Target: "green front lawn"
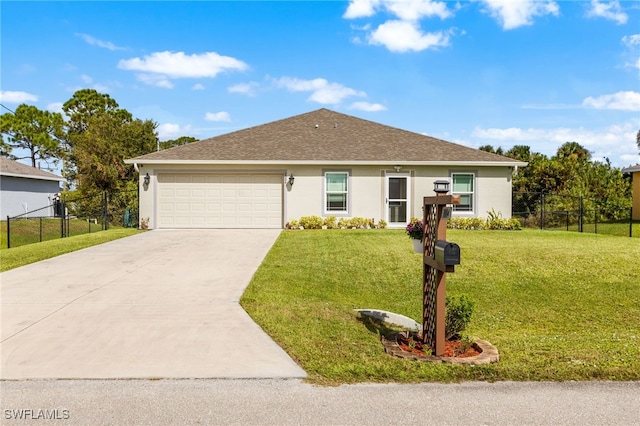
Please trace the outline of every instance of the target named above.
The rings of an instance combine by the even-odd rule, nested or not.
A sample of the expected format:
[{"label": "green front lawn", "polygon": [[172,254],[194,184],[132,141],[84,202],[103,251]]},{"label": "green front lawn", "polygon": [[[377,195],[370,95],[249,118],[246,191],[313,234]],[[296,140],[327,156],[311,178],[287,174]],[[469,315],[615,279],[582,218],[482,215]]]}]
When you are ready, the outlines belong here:
[{"label": "green front lawn", "polygon": [[[67,253],[103,243],[135,234],[143,231],[132,228],[120,228],[80,235],[29,244],[9,249],[0,250],[0,272],[43,260]],[[78,265],[72,265],[69,267],[75,267]]]},{"label": "green front lawn", "polygon": [[311,382],[330,384],[361,382],[403,382],[481,380],[640,380],[640,245],[637,239],[588,234],[529,230],[519,231],[448,231],[448,239],[461,245],[462,263],[447,279],[447,294],[466,294],[476,300],[476,310],[468,334],[491,342],[499,349],[500,363],[474,367],[413,362],[393,358],[385,354],[379,341],[378,329],[358,319],[354,308],[377,308],[403,314],[421,321],[422,266],[420,256],[413,253],[411,243],[403,231],[391,230],[284,231],[249,284],[241,302],[253,319],[307,371]]}]

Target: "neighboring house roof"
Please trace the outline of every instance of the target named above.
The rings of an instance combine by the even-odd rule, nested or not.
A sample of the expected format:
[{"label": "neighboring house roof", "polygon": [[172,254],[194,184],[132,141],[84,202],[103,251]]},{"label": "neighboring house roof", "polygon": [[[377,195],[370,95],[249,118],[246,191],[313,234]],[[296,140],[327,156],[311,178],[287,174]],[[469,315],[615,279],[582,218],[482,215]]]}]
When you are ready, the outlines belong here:
[{"label": "neighboring house roof", "polygon": [[61,182],[65,180],[65,178],[59,176],[49,172],[44,171],[0,156],[0,176],[5,176],[52,181],[57,181]]},{"label": "neighboring house roof", "polygon": [[629,168],[622,169],[622,172],[625,173],[640,172],[640,164],[637,165],[628,167]]},{"label": "neighboring house roof", "polygon": [[484,165],[523,166],[527,164],[513,159],[467,147],[428,136],[388,126],[329,110],[323,108],[307,113],[218,136],[127,160],[126,163],[153,164],[223,164],[227,163],[264,164],[274,163],[301,164],[377,164]]}]

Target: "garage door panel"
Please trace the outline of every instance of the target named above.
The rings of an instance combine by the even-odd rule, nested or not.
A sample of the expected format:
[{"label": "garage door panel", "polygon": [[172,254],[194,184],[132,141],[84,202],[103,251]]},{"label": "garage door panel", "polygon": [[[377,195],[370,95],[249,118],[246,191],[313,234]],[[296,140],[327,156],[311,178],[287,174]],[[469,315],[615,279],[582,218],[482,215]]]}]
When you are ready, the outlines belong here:
[{"label": "garage door panel", "polygon": [[207,228],[234,227],[277,228],[282,227],[282,200],[283,180],[281,175],[249,174],[166,173],[160,173],[157,178],[158,184],[159,226],[166,228]]}]

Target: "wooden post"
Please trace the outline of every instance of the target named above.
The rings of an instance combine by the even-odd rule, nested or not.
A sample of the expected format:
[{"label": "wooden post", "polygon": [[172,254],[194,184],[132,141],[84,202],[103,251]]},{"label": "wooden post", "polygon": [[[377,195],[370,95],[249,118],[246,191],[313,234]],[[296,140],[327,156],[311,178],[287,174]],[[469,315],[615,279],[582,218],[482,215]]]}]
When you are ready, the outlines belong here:
[{"label": "wooden post", "polygon": [[438,264],[435,259],[435,244],[437,240],[446,240],[446,220],[442,220],[444,210],[447,204],[460,204],[460,196],[444,195],[433,197],[424,197],[424,220],[425,234],[424,238],[423,301],[422,341],[431,347],[435,356],[444,356],[445,342],[446,302],[446,272],[454,272],[454,266]]}]

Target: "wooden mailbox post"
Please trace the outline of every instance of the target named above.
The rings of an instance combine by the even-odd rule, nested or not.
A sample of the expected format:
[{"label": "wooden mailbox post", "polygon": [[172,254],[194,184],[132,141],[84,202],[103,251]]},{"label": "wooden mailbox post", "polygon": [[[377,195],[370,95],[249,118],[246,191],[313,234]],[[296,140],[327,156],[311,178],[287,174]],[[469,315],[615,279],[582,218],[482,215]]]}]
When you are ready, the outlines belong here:
[{"label": "wooden mailbox post", "polygon": [[435,181],[435,190],[438,196],[424,197],[424,216],[423,220],[424,226],[423,251],[423,303],[422,336],[423,343],[431,347],[435,356],[443,356],[445,344],[445,317],[446,285],[446,272],[454,272],[455,266],[446,262],[440,262],[436,260],[436,241],[446,241],[446,223],[451,210],[443,219],[447,204],[460,204],[460,196],[447,195],[449,183],[448,181]]}]

